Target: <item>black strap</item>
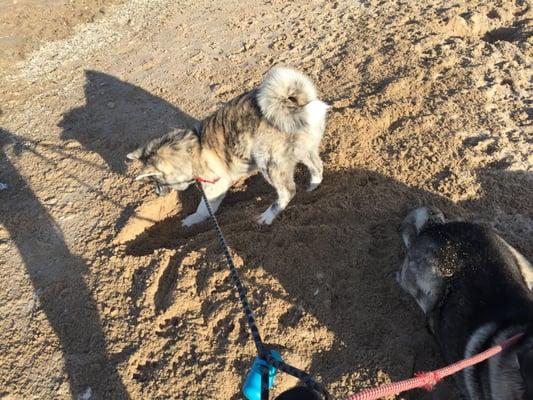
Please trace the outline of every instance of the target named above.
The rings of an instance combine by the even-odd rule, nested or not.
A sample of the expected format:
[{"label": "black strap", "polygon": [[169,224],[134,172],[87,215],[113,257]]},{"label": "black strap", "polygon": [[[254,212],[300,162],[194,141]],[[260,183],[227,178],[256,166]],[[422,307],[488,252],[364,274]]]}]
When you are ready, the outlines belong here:
[{"label": "black strap", "polygon": [[[269,351],[267,351],[261,337],[249,302],[248,302],[246,290],[242,284],[226,241],[216,218],[207,199],[206,195],[200,183],[196,182],[196,186],[200,192],[209,214],[219,241],[223,249],[223,252],[230,270],[230,275],[237,290],[246,318],[253,339],[259,356],[269,364],[282,371],[296,377],[306,384],[306,386],[320,393],[328,400],[333,399],[327,391],[322,384],[318,383],[312,376],[303,371],[273,357]],[[269,370],[267,365],[261,368],[261,400],[268,400],[268,390]]]},{"label": "black strap", "polygon": [[269,366],[267,365],[262,365],[261,368],[261,400],[269,400]]}]

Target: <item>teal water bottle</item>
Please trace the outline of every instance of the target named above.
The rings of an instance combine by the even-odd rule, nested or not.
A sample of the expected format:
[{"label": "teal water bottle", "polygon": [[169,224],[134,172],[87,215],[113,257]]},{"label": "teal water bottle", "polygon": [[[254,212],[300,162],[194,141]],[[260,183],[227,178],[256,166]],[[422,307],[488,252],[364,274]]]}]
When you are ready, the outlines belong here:
[{"label": "teal water bottle", "polygon": [[[268,366],[268,388],[271,389],[274,383],[274,379],[277,372],[277,369],[258,356],[255,359],[245,381],[243,388],[243,395],[249,400],[261,400],[261,388],[262,370],[262,366]],[[281,355],[275,351],[271,351],[272,357],[278,361],[282,361]]]}]

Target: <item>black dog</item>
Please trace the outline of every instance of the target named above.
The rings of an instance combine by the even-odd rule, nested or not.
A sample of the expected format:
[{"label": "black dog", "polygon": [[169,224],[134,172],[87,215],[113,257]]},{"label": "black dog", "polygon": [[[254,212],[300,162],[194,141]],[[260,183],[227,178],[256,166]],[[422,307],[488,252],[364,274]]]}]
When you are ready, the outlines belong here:
[{"label": "black dog", "polygon": [[398,274],[398,281],[404,290],[413,296],[426,315],[430,328],[439,344],[446,362],[451,363],[483,351],[519,333],[526,333],[517,344],[485,362],[469,368],[455,377],[459,387],[466,398],[472,400],[533,400],[533,268],[523,255],[507,243],[492,230],[472,223],[462,222],[446,222],[441,210],[424,207],[411,212],[404,220],[401,231],[407,254]]}]

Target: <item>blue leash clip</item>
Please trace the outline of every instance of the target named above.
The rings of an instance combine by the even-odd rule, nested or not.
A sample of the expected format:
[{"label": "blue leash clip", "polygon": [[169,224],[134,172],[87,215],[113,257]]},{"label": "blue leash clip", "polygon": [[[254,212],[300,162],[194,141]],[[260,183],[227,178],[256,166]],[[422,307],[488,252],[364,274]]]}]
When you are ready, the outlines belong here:
[{"label": "blue leash clip", "polygon": [[[242,391],[247,400],[261,400],[261,389],[262,367],[268,367],[268,388],[271,389],[274,384],[274,379],[277,372],[277,369],[258,356],[255,359],[245,381]],[[273,358],[281,362],[283,357],[277,352],[272,350],[271,354]]]}]

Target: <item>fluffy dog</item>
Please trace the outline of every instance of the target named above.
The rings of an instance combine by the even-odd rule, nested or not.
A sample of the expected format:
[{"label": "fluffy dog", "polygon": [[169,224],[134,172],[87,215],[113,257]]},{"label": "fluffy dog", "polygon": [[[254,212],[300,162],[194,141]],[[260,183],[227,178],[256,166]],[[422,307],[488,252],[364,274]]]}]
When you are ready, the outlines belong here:
[{"label": "fluffy dog", "polygon": [[[153,181],[157,195],[165,194],[170,188],[180,191],[187,189],[195,180],[200,180],[213,212],[217,210],[227,191],[236,180],[259,171],[276,190],[278,198],[258,219],[259,223],[270,224],[295,195],[294,171],[297,164],[302,163],[309,169],[311,178],[308,190],[314,190],[322,181],[323,169],[319,153],[319,146],[325,127],[326,112],[329,106],[318,99],[315,87],[309,78],[293,69],[278,67],[269,71],[259,87],[234,99],[203,121],[194,130],[178,129],[163,137],[153,140],[130,154],[127,158],[143,161],[144,167],[137,179],[147,179]],[[206,205],[201,201],[195,213],[181,221],[187,227],[200,222],[209,217]]]},{"label": "fluffy dog", "polygon": [[455,375],[457,384],[465,397],[471,400],[533,400],[533,267],[523,256],[492,230],[472,223],[462,222],[447,222],[439,209],[423,207],[411,212],[402,223],[401,232],[406,249],[406,257],[397,276],[399,284],[414,298],[425,313],[429,325],[440,347],[446,362],[451,363],[477,354],[521,332],[526,333],[517,344],[485,362],[469,368],[462,373]]}]

